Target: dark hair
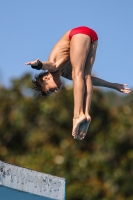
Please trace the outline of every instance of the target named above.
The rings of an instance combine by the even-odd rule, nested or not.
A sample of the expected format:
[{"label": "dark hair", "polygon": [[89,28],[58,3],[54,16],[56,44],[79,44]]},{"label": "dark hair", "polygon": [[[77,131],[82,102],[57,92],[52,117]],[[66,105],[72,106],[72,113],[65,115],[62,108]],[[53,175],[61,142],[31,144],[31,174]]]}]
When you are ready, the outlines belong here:
[{"label": "dark hair", "polygon": [[45,91],[45,87],[46,83],[43,79],[44,76],[48,75],[49,72],[45,72],[45,71],[39,74],[36,74],[34,77],[34,79],[32,79],[33,87],[33,89],[37,91],[39,95],[45,97],[45,98],[50,94],[46,92]]}]

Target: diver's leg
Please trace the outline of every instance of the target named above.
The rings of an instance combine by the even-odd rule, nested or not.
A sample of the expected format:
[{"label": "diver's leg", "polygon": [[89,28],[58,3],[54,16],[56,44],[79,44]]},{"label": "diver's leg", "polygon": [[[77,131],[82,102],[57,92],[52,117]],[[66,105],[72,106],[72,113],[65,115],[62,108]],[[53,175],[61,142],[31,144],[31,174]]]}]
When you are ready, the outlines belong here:
[{"label": "diver's leg", "polygon": [[70,43],[70,59],[72,66],[72,75],[74,86],[74,110],[73,125],[72,136],[73,134],[74,138],[78,139],[77,136],[78,130],[80,123],[84,121],[86,118],[85,114],[83,110],[84,99],[85,89],[85,80],[84,76],[86,60],[87,58],[91,43],[91,40],[89,36],[82,34],[77,34],[73,36]]},{"label": "diver's leg", "polygon": [[85,73],[84,71],[85,79],[85,87],[84,102],[83,106],[84,110],[84,113],[86,117],[86,119],[81,125],[80,123],[80,127],[79,130],[78,135],[80,135],[80,139],[83,139],[87,133],[88,127],[91,121],[90,113],[89,115],[91,101],[93,89],[91,77],[91,73],[93,65],[95,60],[96,54],[96,52],[98,41],[96,41],[91,44],[90,50],[88,54],[85,66]]}]

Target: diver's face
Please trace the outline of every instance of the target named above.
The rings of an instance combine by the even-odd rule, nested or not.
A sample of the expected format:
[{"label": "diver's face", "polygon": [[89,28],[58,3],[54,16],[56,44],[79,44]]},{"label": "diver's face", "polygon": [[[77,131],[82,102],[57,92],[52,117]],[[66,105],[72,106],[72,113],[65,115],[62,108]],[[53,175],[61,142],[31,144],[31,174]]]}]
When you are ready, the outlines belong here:
[{"label": "diver's face", "polygon": [[61,88],[62,84],[62,81],[61,83],[60,78],[54,77],[52,76],[54,75],[49,74],[48,75],[43,77],[43,79],[46,83],[45,88],[45,92],[49,94],[53,94],[51,93],[56,92]]}]

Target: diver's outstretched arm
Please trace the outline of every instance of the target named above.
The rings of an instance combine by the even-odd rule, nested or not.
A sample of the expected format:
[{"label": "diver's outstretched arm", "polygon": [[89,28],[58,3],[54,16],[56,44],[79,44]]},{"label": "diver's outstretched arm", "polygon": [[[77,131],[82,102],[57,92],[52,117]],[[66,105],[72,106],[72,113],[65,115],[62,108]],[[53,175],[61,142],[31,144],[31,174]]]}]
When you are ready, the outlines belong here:
[{"label": "diver's outstretched arm", "polygon": [[130,88],[127,88],[128,84],[124,84],[114,83],[109,82],[99,78],[95,77],[92,76],[91,79],[92,77],[92,82],[93,86],[99,86],[109,88],[114,89],[120,92],[127,94],[131,92]]},{"label": "diver's outstretched arm", "polygon": [[26,64],[24,65],[31,65],[32,68],[38,70],[42,69],[43,70],[48,70],[49,72],[53,72],[57,70],[56,64],[53,63],[49,61],[43,62],[39,61],[39,59],[36,59],[36,60],[24,63]]}]

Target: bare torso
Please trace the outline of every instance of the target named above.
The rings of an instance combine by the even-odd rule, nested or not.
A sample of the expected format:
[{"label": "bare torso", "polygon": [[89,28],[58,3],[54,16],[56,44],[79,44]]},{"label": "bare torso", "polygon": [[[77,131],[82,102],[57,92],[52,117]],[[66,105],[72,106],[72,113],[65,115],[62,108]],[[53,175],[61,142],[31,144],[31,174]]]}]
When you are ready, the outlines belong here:
[{"label": "bare torso", "polygon": [[65,68],[70,59],[70,44],[69,35],[70,31],[69,31],[67,32],[63,35],[63,36],[55,45],[52,50],[48,59],[48,61],[49,61],[56,64],[59,71],[60,70],[63,68]]},{"label": "bare torso", "polygon": [[61,72],[61,76],[70,80],[72,80],[72,66],[70,61],[70,59],[64,67],[62,67]]}]

